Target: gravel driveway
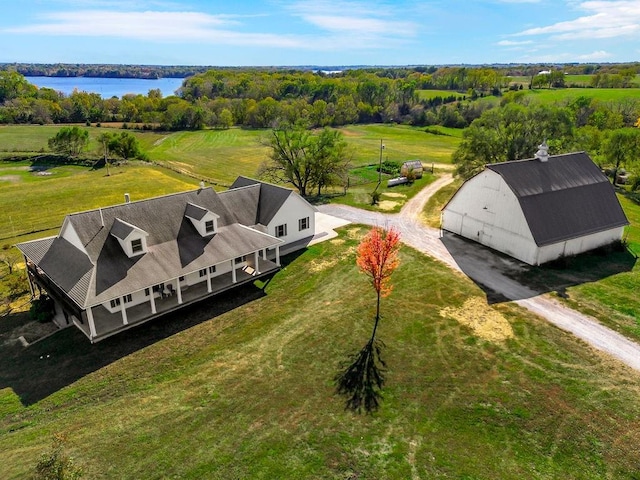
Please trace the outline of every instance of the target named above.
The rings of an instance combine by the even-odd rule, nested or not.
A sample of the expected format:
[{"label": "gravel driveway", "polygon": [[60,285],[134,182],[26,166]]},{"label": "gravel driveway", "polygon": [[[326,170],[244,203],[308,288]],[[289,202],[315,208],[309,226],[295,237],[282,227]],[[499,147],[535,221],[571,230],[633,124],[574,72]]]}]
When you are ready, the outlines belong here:
[{"label": "gravel driveway", "polygon": [[453,180],[450,174],[446,174],[428,186],[406,204],[399,214],[387,214],[366,211],[351,207],[334,204],[318,206],[318,210],[323,213],[337,217],[350,222],[385,227],[395,226],[400,232],[403,242],[463,273],[487,290],[498,296],[512,301],[546,319],[553,324],[585,341],[594,347],[611,355],[636,370],[640,370],[640,345],[601,324],[593,318],[580,313],[562,304],[548,295],[542,294],[510,278],[509,273],[513,274],[524,267],[520,262],[496,253],[478,244],[470,242],[451,234],[424,225],[419,219],[424,205],[432,194]]}]

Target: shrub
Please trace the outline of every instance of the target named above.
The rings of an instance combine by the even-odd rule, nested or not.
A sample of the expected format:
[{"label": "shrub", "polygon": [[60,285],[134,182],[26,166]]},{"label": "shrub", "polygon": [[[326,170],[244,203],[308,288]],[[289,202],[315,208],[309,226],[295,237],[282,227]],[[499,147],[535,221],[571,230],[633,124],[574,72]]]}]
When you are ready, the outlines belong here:
[{"label": "shrub", "polygon": [[82,471],[74,462],[70,456],[66,454],[64,444],[65,440],[62,435],[56,434],[53,439],[53,446],[49,451],[42,454],[35,468],[34,480],[76,480],[82,478]]},{"label": "shrub", "polygon": [[39,298],[34,300],[30,308],[29,314],[31,319],[37,321],[41,323],[45,323],[52,320],[55,312],[54,303],[52,299],[46,296],[42,296]]},{"label": "shrub", "polygon": [[401,164],[398,162],[389,160],[385,160],[382,164],[380,170],[384,173],[390,175],[395,176],[399,174],[401,168]]}]

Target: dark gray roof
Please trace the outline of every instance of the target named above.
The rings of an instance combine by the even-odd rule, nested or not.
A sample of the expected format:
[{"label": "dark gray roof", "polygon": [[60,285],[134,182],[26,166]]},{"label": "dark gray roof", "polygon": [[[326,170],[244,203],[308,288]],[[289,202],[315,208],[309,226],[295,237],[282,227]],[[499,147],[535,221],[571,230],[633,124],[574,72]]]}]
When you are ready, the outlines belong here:
[{"label": "dark gray roof", "polygon": [[129,234],[137,228],[132,225],[127,223],[120,220],[117,217],[114,221],[110,231],[110,233],[121,240],[126,239]]},{"label": "dark gray roof", "polygon": [[227,208],[235,217],[238,222],[245,225],[251,226],[258,223],[258,208],[261,188],[259,184],[256,184],[247,186],[235,188],[228,190],[219,193],[219,196]]},{"label": "dark gray roof", "polygon": [[585,152],[551,156],[545,163],[535,159],[513,161],[487,165],[487,169],[494,171],[501,176],[517,197],[537,246],[542,246],[626,225],[629,223],[615,194],[613,186]]},{"label": "dark gray roof", "polygon": [[[168,280],[243,255],[280,244],[281,240],[239,224],[213,189],[207,188],[68,215],[66,221],[74,229],[85,251],[58,237],[19,244],[18,248],[34,262],[81,307],[94,305]],[[218,232],[212,236],[203,238],[184,214],[191,205],[218,215]],[[147,253],[131,258],[124,253],[116,238],[108,233],[115,231],[125,239],[132,229],[131,224],[147,234]]]},{"label": "dark gray roof", "polygon": [[255,224],[268,225],[278,211],[293,192],[292,190],[279,186],[249,178],[240,176],[236,180],[229,189],[235,189],[255,185],[259,185],[260,187],[256,220]]},{"label": "dark gray roof", "polygon": [[208,209],[192,204],[193,203],[188,203],[185,210],[185,214],[186,216],[195,220],[200,220],[208,213]]}]

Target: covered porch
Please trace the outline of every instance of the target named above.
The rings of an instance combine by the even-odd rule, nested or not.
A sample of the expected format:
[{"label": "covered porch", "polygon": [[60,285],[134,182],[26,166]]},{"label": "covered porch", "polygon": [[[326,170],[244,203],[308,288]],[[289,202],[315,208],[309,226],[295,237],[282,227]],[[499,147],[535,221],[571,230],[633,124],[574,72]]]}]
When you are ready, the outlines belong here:
[{"label": "covered porch", "polygon": [[123,311],[117,311],[112,313],[102,305],[90,307],[82,313],[84,322],[73,321],[78,326],[92,342],[100,341],[122,331],[187,305],[221,293],[240,285],[252,282],[262,277],[268,276],[279,270],[280,266],[275,262],[256,256],[249,257],[245,265],[240,268],[234,268],[229,272],[215,276],[204,276],[200,282],[188,286],[180,285],[179,279],[173,279],[172,282],[176,288],[170,290],[171,294],[167,295],[160,291],[158,297],[151,292],[149,301],[128,307],[122,302]]}]

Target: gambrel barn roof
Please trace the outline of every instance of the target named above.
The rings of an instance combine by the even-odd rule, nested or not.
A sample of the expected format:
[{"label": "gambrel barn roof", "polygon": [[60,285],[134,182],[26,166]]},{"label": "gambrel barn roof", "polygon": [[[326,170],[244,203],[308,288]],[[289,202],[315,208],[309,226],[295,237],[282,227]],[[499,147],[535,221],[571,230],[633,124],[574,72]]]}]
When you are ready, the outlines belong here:
[{"label": "gambrel barn roof", "polygon": [[493,164],[488,164],[486,168],[500,175],[515,195],[521,207],[537,246],[543,246],[626,225],[629,223],[615,194],[614,188],[606,177],[585,152],[549,156],[547,161],[541,161],[537,158]]}]

